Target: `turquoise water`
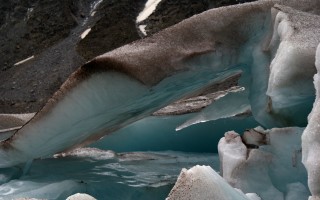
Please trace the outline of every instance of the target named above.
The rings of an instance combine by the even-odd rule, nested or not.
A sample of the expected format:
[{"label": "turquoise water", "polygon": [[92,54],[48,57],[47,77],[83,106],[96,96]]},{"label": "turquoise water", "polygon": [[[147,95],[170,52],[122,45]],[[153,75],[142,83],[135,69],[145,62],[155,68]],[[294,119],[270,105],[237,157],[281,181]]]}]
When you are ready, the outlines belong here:
[{"label": "turquoise water", "polygon": [[187,115],[164,117],[148,117],[132,124],[122,129],[115,132],[91,145],[91,146],[103,149],[110,149],[118,152],[137,151],[158,151],[169,150],[191,152],[210,152],[217,153],[217,144],[226,131],[234,130],[240,133],[247,129],[256,127],[258,124],[252,117],[244,118],[236,118],[238,117],[217,120],[204,123],[200,123],[186,128],[179,131],[175,131],[175,128],[189,118],[192,114]]}]

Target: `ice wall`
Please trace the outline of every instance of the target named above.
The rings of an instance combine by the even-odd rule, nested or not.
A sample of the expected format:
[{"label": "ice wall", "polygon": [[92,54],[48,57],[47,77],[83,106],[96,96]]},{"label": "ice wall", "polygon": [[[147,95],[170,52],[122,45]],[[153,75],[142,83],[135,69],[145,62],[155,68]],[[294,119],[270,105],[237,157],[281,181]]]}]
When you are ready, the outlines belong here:
[{"label": "ice wall", "polygon": [[301,162],[301,140],[302,128],[276,128],[269,130],[264,130],[260,127],[246,131],[241,138],[240,135],[233,131],[227,132],[224,138],[221,139],[218,146],[220,161],[220,170],[223,177],[230,185],[241,190],[246,193],[257,193],[263,199],[272,199],[277,200],[292,199],[307,199],[309,194],[306,181],[307,177],[306,171]]},{"label": "ice wall", "polygon": [[302,136],[302,161],[306,168],[308,172],[308,184],[312,195],[311,199],[316,199],[320,198],[320,167],[319,169],[320,160],[318,155],[320,146],[319,128],[320,116],[319,96],[320,92],[319,88],[320,84],[319,80],[320,66],[320,44],[317,49],[316,60],[317,74],[314,75],[314,85],[316,89],[316,99],[313,105],[313,109],[308,118],[308,124]]},{"label": "ice wall", "polygon": [[262,125],[269,127],[281,127],[297,125],[302,126],[306,125],[306,117],[311,110],[314,99],[314,90],[311,78],[315,72],[314,59],[316,45],[320,42],[319,16],[303,12],[284,6],[276,5],[271,10],[272,23],[269,34],[261,44],[260,48],[254,49],[253,54],[254,61],[253,74],[253,82],[251,86],[252,93],[250,95],[252,110],[255,117]]}]

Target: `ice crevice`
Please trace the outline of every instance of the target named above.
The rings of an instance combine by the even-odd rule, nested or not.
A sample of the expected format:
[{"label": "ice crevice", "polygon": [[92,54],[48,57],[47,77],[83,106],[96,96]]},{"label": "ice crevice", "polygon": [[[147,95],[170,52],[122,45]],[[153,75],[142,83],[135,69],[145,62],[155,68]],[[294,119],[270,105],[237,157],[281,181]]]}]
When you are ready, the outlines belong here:
[{"label": "ice crevice", "polygon": [[[153,127],[152,122],[168,118],[180,122],[171,126],[184,133],[193,127],[201,127],[200,122],[222,122],[229,123],[239,119],[246,123],[254,118],[255,123],[264,127],[250,128],[241,135],[230,129],[217,144],[220,158],[220,175],[209,167],[199,166],[181,172],[175,187],[171,191],[167,199],[258,199],[287,200],[320,198],[320,175],[318,153],[320,148],[319,135],[319,89],[320,45],[316,55],[316,49],[320,41],[320,16],[313,13],[303,12],[309,10],[294,1],[258,1],[256,2],[213,9],[192,17],[157,34],[124,46],[94,58],[74,72],[38,113],[25,117],[0,115],[1,120],[0,168],[13,167],[35,159],[32,170],[39,169],[38,177],[42,172],[39,163],[46,162],[51,163],[54,158],[70,164],[70,156],[77,161],[91,167],[87,160],[99,167],[93,169],[107,176],[128,190],[127,186],[139,188],[149,186],[161,190],[172,183],[172,173],[166,181],[152,172],[146,174],[140,171],[132,160],[146,162],[152,166],[177,159],[185,159],[180,154],[173,158],[168,155],[134,153],[122,154],[91,148],[73,150],[99,140],[93,147],[100,145],[110,148],[110,143],[100,140],[105,135],[114,134],[115,141],[129,148],[138,134],[130,136],[120,130],[132,130],[145,126],[153,130],[154,138],[159,137],[161,131],[165,129],[161,123]],[[57,192],[58,177],[53,178],[49,184],[34,183],[29,187],[19,188],[20,185],[26,186],[33,177],[18,170],[5,172],[10,177],[20,176],[22,180],[11,180],[6,177],[2,180],[6,183],[0,186],[0,191],[14,197],[21,194],[30,194],[29,190],[34,192],[53,190],[57,194],[49,194],[55,199],[78,192],[86,192],[86,185],[71,177],[62,182],[70,192]],[[142,146],[151,141],[140,139],[136,146]],[[176,135],[172,135],[165,140],[153,142],[165,144]],[[152,135],[149,129],[143,137]],[[125,177],[121,182],[114,177]],[[219,126],[215,124],[214,130],[219,130]]]}]

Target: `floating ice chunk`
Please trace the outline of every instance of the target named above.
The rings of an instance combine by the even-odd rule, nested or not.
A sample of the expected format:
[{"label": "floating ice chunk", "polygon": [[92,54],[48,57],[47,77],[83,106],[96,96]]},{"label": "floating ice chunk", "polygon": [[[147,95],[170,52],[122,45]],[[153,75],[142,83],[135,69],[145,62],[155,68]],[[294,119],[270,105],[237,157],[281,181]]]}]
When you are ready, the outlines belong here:
[{"label": "floating ice chunk", "polygon": [[83,193],[77,193],[75,194],[70,196],[65,200],[96,200],[95,198],[87,194]]},{"label": "floating ice chunk", "polygon": [[77,148],[77,149],[70,151],[70,152],[58,154],[57,154],[53,156],[57,158],[60,157],[73,156],[81,158],[87,158],[89,157],[95,160],[103,160],[115,158],[115,152],[111,151],[106,151],[94,148]]},{"label": "floating ice chunk", "polygon": [[172,189],[167,199],[165,200],[175,200],[182,199],[186,200],[203,199],[208,199],[231,200],[249,200],[243,193],[239,192],[233,188],[219,175],[209,166],[200,166],[198,165],[188,170],[183,168],[175,185]]}]

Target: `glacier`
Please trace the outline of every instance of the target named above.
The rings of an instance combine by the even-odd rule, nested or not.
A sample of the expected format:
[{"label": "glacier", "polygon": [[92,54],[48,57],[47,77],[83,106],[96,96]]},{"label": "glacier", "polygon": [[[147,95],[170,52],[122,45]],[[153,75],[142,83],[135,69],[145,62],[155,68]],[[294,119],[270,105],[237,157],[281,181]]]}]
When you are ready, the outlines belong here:
[{"label": "glacier", "polygon": [[86,193],[97,199],[212,199],[266,199],[279,200],[320,199],[319,144],[319,113],[320,25],[320,3],[316,0],[294,1],[262,0],[254,2],[212,9],[187,19],[158,33],[101,55],[88,62],[73,73],[40,111],[34,114],[18,115],[0,114],[0,133],[0,199],[32,198],[49,199],[65,199],[76,193]]}]

